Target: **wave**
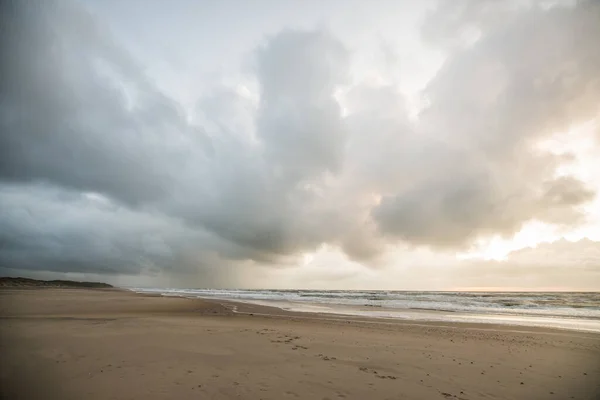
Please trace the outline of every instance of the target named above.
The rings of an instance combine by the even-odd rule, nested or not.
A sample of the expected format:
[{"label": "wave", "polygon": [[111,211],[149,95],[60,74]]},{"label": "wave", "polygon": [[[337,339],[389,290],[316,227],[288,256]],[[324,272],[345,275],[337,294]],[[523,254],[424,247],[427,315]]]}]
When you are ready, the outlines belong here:
[{"label": "wave", "polygon": [[380,291],[334,291],[312,290],[250,290],[236,289],[232,290],[216,289],[130,288],[135,291],[142,292],[160,293],[171,296],[202,297],[249,301],[275,301],[305,304],[356,306],[364,306],[397,309],[433,310],[437,311],[488,314],[536,315],[582,318],[600,318],[600,293],[528,293],[430,292]]}]

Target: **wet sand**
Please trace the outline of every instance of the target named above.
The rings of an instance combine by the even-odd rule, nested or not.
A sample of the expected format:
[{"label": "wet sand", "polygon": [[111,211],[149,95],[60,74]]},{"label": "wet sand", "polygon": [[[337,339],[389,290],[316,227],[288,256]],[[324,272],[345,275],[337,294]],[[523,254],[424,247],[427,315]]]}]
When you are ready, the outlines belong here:
[{"label": "wet sand", "polygon": [[286,312],[273,308],[223,302],[139,295],[119,290],[56,289],[1,289],[0,294],[0,388],[3,399],[331,399],[600,399],[600,334],[573,331],[477,324],[443,324],[359,319],[337,316]]}]

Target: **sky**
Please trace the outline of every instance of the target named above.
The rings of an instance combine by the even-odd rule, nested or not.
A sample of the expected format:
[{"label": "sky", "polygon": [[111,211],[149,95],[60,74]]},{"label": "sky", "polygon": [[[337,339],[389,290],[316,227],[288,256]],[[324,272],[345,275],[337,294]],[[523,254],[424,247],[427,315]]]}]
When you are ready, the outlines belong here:
[{"label": "sky", "polygon": [[104,281],[123,286],[425,290],[600,290],[600,1],[471,0],[321,0],[219,0],[36,0],[2,3],[2,71],[0,81],[0,275]]}]

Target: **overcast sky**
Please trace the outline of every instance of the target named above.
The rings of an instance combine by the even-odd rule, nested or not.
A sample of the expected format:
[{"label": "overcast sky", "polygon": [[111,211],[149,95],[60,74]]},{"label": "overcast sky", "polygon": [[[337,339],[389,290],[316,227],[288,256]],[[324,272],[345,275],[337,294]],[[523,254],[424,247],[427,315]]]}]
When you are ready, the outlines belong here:
[{"label": "overcast sky", "polygon": [[218,0],[36,0],[2,3],[2,60],[0,115],[0,275],[98,280],[136,286],[415,289],[473,289],[600,290],[600,1],[391,0]]}]

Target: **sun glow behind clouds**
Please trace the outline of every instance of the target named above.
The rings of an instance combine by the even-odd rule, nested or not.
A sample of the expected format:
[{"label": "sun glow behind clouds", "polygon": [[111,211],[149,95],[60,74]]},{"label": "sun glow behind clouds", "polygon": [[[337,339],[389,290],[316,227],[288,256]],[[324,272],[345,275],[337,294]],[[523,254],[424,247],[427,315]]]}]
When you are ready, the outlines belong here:
[{"label": "sun glow behind clouds", "polygon": [[527,247],[534,247],[543,242],[550,242],[559,239],[560,237],[555,228],[549,224],[533,221],[528,224],[512,238],[506,239],[497,236],[489,239],[480,239],[476,245],[474,250],[467,252],[457,254],[457,258],[463,260],[471,260],[476,259],[502,261],[506,260],[509,253]]},{"label": "sun glow behind clouds", "polygon": [[[583,225],[572,229],[565,230],[558,227],[536,221],[529,222],[512,238],[493,237],[479,240],[471,251],[456,254],[459,260],[490,260],[501,261],[506,260],[509,253],[523,248],[534,247],[541,243],[553,242],[562,238],[575,241],[587,238],[594,240],[600,240],[600,199],[596,198],[593,202],[584,206],[587,219]],[[557,176],[572,176],[583,181],[595,191],[600,191],[600,162],[597,156],[598,149],[594,136],[598,128],[598,120],[592,120],[584,124],[574,127],[568,131],[559,133],[550,138],[539,143],[536,150],[557,155],[564,156],[567,161],[558,169]]]}]

